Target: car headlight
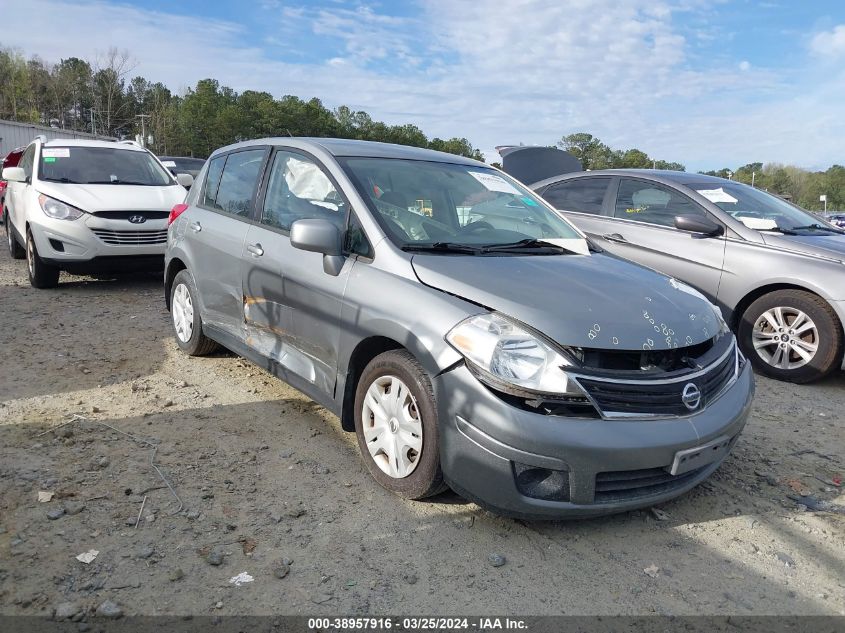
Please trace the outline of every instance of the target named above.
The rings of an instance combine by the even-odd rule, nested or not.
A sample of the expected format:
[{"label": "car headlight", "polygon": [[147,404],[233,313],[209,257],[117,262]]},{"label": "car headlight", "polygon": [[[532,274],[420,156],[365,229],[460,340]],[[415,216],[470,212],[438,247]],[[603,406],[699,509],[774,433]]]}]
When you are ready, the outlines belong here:
[{"label": "car headlight", "polygon": [[574,395],[583,396],[581,389],[567,374],[564,368],[573,366],[572,362],[541,339],[500,314],[490,313],[471,317],[459,323],[446,335],[446,339],[480,374],[481,379],[494,387],[509,391],[508,386],[536,394],[547,394],[552,397],[561,398]]},{"label": "car headlight", "polygon": [[41,194],[38,199],[42,209],[47,216],[55,219],[70,220],[75,220],[83,216],[84,212],[74,207],[45,195]]}]

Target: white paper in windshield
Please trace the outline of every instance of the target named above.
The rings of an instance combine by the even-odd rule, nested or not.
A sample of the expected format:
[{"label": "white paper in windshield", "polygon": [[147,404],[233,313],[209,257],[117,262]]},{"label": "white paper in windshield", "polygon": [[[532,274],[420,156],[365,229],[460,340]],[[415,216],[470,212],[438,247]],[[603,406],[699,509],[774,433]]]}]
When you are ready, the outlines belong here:
[{"label": "white paper in windshield", "polygon": [[703,190],[697,190],[699,194],[703,196],[710,201],[714,203],[737,203],[738,200],[726,192],[721,187],[717,189]]},{"label": "white paper in windshield", "polygon": [[469,174],[477,180],[488,190],[506,193],[514,195],[522,195],[521,192],[514,187],[503,178],[495,174],[475,172],[469,172]]},{"label": "white paper in windshield", "polygon": [[162,165],[168,168],[176,168],[176,162],[171,160],[165,160],[167,161],[162,161]]},{"label": "white paper in windshield", "polygon": [[770,219],[745,216],[734,216],[739,220],[747,227],[756,230],[770,230],[778,228],[777,222]]},{"label": "white paper in windshield", "polygon": [[61,148],[42,148],[42,158],[65,158],[69,157],[70,153],[69,148],[65,147]]}]

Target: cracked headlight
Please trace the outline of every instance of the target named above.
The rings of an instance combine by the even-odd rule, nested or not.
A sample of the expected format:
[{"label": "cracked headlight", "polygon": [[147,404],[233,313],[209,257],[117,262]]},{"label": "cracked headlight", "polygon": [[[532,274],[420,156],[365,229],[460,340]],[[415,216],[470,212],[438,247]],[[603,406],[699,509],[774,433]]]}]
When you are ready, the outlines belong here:
[{"label": "cracked headlight", "polygon": [[504,316],[492,313],[469,317],[457,325],[446,335],[446,341],[461,353],[483,381],[496,388],[513,393],[513,388],[535,394],[547,394],[553,397],[583,396],[581,389],[567,374],[564,368],[573,366],[573,362],[538,337]]},{"label": "cracked headlight", "polygon": [[47,216],[55,219],[70,220],[75,220],[83,216],[84,212],[74,207],[60,201],[47,196],[41,193],[38,198],[40,206]]}]

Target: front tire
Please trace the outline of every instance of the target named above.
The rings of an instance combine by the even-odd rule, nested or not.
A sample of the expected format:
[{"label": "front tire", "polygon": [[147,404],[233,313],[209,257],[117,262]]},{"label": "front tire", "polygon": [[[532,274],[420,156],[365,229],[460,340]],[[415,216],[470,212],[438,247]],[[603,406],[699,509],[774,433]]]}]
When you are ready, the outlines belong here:
[{"label": "front tire", "polygon": [[25,251],[18,242],[14,235],[13,228],[10,221],[8,209],[4,209],[4,224],[6,233],[8,249],[9,249],[10,255],[13,259],[24,259],[25,255]]},{"label": "front tire", "polygon": [[418,361],[406,350],[392,350],[377,356],[365,368],[356,387],[355,408],[355,427],[360,451],[370,473],[380,485],[403,498],[420,499],[434,495],[446,489],[440,463],[436,404],[430,379]]},{"label": "front tire", "polygon": [[204,335],[202,329],[202,322],[196,298],[198,294],[192,277],[187,270],[181,270],[175,277],[171,288],[170,301],[171,324],[177,344],[184,352],[191,356],[202,356],[210,354],[217,349],[218,344]]},{"label": "front tire", "polygon": [[59,276],[60,272],[59,268],[48,264],[43,261],[38,253],[31,231],[27,229],[26,240],[26,256],[29,279],[32,286],[39,289],[46,289],[58,287]]},{"label": "front tire", "polygon": [[745,355],[759,373],[779,380],[797,383],[807,383],[823,378],[841,365],[843,345],[843,332],[839,319],[829,304],[817,295],[801,290],[779,290],[763,296],[752,303],[741,317],[738,330],[739,343]]}]

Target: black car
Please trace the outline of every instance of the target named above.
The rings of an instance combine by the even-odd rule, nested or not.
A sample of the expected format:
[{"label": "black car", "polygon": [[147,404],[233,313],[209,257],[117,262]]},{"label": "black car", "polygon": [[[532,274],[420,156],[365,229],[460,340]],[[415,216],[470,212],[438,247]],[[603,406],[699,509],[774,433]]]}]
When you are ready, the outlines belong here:
[{"label": "black car", "polygon": [[205,163],[205,159],[190,157],[182,157],[160,156],[159,159],[165,167],[171,171],[175,176],[176,172],[189,174],[196,179],[200,171]]}]

